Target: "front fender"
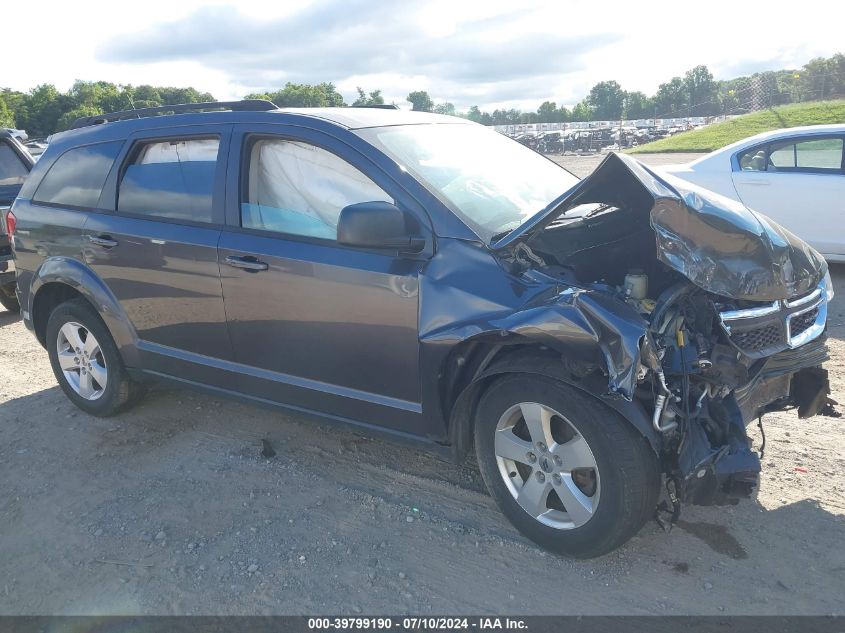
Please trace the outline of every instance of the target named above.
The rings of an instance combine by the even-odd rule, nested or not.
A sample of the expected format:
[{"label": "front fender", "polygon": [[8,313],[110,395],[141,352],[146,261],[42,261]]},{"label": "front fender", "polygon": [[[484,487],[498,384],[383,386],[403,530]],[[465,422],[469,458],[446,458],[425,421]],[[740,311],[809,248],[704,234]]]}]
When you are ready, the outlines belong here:
[{"label": "front fender", "polygon": [[559,359],[551,355],[540,356],[532,349],[523,354],[512,355],[502,360],[494,361],[479,373],[473,380],[458,396],[452,410],[449,442],[452,447],[454,461],[460,462],[471,446],[472,424],[472,414],[479,399],[491,379],[507,374],[531,374],[552,378],[568,385],[600,401],[616,411],[636,429],[648,442],[653,451],[659,455],[662,440],[654,430],[650,420],[641,404],[635,400],[629,400],[607,393],[607,384],[602,376],[594,374],[581,378],[572,375]]},{"label": "front fender", "polygon": [[52,257],[43,261],[33,275],[28,295],[27,312],[35,318],[34,308],[38,300],[39,293],[50,284],[59,283],[73,288],[91,304],[103,320],[113,339],[126,365],[130,367],[138,365],[137,333],[114,295],[96,273],[79,260],[67,257]]},{"label": "front fender", "polygon": [[523,373],[547,376],[565,383],[597,399],[618,412],[628,421],[646,438],[656,453],[660,446],[660,438],[654,430],[650,419],[641,405],[635,400],[629,400],[607,392],[606,383],[602,377],[594,373],[583,378],[574,377],[558,359],[544,358],[534,355],[526,355],[521,358],[509,358],[502,362],[494,362],[478,376],[477,381],[507,373]]},{"label": "front fender", "polygon": [[593,365],[604,370],[601,391],[629,401],[633,398],[642,351],[648,339],[648,324],[632,307],[601,288],[579,287],[540,273],[522,276],[509,273],[484,245],[453,240],[440,240],[438,252],[427,264],[420,279],[420,354],[421,376],[437,377],[422,383],[423,403],[429,436],[437,441],[448,442],[455,408],[456,394],[472,381],[473,361],[463,355],[477,340],[490,345],[527,344],[557,352],[559,364],[564,365],[560,357]]},{"label": "front fender", "polygon": [[629,305],[599,291],[570,288],[561,293],[544,297],[505,315],[499,315],[461,324],[454,328],[435,332],[424,337],[421,342],[432,345],[447,344],[451,346],[498,334],[504,344],[512,334],[524,341],[544,346],[571,358],[591,362],[601,367],[608,374],[603,390],[618,394],[628,400],[632,399],[636,385],[636,373],[640,362],[642,345],[648,336],[647,324]]}]

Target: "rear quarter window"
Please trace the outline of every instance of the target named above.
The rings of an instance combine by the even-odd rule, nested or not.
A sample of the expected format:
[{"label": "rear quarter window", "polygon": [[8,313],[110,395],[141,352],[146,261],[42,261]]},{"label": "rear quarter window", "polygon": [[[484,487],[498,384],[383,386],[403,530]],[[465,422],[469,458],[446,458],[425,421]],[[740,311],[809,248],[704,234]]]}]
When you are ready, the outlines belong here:
[{"label": "rear quarter window", "polygon": [[85,146],[69,150],[62,154],[49,169],[33,195],[33,201],[72,207],[96,208],[107,176],[123,143],[119,141]]},{"label": "rear quarter window", "polygon": [[762,171],[782,173],[842,173],[843,157],[843,139],[839,137],[830,138],[796,138],[776,141],[763,146],[757,146],[738,155],[738,163],[742,171]]}]

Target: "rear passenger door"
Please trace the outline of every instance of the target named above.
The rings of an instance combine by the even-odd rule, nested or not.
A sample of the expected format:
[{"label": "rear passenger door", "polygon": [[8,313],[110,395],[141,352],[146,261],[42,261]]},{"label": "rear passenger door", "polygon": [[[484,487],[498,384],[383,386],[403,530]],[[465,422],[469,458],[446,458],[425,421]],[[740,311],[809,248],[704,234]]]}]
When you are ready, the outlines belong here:
[{"label": "rear passenger door", "polygon": [[835,135],[827,136],[815,135],[784,139],[748,150],[738,156],[739,170],[732,173],[735,186],[741,201],[750,208],[765,214],[809,243],[823,254],[845,256],[845,244],[841,229],[845,211],[845,157],[843,150],[845,138]]},{"label": "rear passenger door", "polygon": [[196,378],[190,367],[208,363],[206,358],[229,359],[231,352],[226,325],[216,252],[223,216],[226,160],[231,126],[189,126],[162,130],[148,130],[131,136],[104,189],[113,213],[91,213],[83,229],[84,258],[116,296],[140,338],[139,348],[145,368]]}]

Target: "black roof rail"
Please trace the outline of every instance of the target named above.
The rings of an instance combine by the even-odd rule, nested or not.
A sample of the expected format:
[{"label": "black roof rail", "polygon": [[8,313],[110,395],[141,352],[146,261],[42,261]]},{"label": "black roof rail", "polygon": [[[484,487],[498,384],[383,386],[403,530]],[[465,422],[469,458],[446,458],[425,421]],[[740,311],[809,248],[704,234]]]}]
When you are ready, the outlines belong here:
[{"label": "black roof rail", "polygon": [[269,101],[261,99],[248,99],[237,101],[215,102],[207,102],[158,106],[87,116],[76,119],[70,129],[75,129],[115,121],[149,117],[167,113],[182,113],[209,110],[254,111],[269,111],[278,109],[276,105]]},{"label": "black roof rail", "polygon": [[400,108],[394,104],[370,104],[368,105],[354,105],[349,107],[360,108],[366,108],[387,109],[393,109],[397,110]]}]

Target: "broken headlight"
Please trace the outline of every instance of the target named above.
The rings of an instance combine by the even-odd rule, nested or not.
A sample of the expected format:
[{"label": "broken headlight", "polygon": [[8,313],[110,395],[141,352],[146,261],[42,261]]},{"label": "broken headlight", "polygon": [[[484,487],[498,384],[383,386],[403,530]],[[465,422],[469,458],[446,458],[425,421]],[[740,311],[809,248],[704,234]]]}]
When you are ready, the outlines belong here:
[{"label": "broken headlight", "polygon": [[825,294],[826,298],[828,302],[832,300],[834,296],[834,290],[830,273],[829,269],[825,275],[822,281],[821,285]]}]

